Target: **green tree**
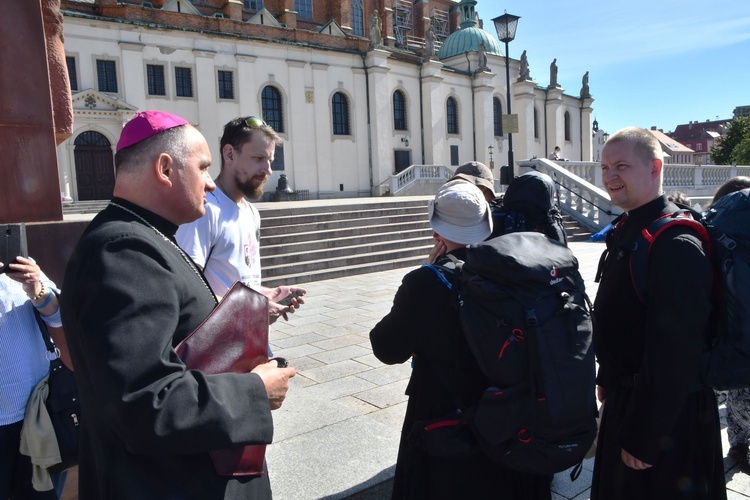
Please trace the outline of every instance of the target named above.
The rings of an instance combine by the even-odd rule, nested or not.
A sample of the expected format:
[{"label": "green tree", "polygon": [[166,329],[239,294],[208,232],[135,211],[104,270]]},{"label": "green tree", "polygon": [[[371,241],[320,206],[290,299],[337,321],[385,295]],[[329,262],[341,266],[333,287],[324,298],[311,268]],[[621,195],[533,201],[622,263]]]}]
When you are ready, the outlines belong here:
[{"label": "green tree", "polygon": [[750,135],[747,135],[733,150],[731,155],[731,159],[734,164],[741,165],[750,165]]},{"label": "green tree", "polygon": [[[727,133],[718,140],[716,145],[712,149],[712,163],[716,165],[728,165],[734,162],[740,164],[748,164],[750,149],[750,118],[744,117],[739,117],[732,120],[727,129]],[[735,156],[739,156],[742,160],[735,159]],[[737,149],[737,155],[733,154]]]}]

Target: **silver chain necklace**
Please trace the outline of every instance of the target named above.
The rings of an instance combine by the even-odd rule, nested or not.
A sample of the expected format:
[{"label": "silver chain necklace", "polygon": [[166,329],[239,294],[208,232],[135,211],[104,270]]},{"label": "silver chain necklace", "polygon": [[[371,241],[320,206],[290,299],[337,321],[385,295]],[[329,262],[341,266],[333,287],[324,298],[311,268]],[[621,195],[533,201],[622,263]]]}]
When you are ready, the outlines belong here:
[{"label": "silver chain necklace", "polygon": [[216,301],[216,297],[208,284],[191,260],[177,244],[165,235],[154,226],[141,216],[135,212],[110,200],[109,205],[116,207],[131,214],[142,222],[174,247],[179,253],[183,259],[190,267],[199,278],[209,292],[213,300]]}]

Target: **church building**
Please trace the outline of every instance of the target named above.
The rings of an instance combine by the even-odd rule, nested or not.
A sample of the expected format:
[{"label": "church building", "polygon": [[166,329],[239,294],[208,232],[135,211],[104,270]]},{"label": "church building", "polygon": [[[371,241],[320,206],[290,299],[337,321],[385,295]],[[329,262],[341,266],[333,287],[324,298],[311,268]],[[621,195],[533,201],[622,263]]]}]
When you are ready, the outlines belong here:
[{"label": "church building", "polygon": [[[506,58],[491,20],[480,21],[472,0],[62,0],[66,58],[73,94],[74,134],[57,148],[62,196],[75,200],[109,199],[114,181],[113,152],[123,126],[138,110],[158,109],[182,115],[206,136],[213,158],[212,177],[220,171],[219,141],[224,123],[238,116],[259,115],[282,136],[266,191],[274,190],[282,173],[293,190],[305,191],[314,199],[391,195],[390,177],[414,165],[439,165],[451,169],[471,159],[498,167],[507,163],[508,141],[502,118],[507,113]],[[545,156],[558,144],[569,160],[592,161],[592,102],[585,75],[583,88],[568,94],[556,81],[556,67],[550,69],[550,82],[538,83],[530,73],[525,51],[516,41],[510,44],[511,113],[517,115],[518,131],[512,135],[515,160]],[[547,63],[538,61],[534,67],[545,68]]]}]

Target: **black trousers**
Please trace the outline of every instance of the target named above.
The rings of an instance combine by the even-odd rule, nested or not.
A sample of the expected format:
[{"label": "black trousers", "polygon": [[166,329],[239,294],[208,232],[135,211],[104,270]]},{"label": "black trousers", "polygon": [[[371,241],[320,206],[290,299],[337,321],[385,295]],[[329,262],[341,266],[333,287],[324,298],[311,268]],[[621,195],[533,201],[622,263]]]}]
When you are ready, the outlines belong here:
[{"label": "black trousers", "polygon": [[51,491],[40,492],[33,489],[32,482],[32,466],[30,457],[23,455],[19,452],[21,431],[23,420],[10,425],[0,426],[0,500],[59,500],[64,486],[67,472],[51,475],[54,487]]}]

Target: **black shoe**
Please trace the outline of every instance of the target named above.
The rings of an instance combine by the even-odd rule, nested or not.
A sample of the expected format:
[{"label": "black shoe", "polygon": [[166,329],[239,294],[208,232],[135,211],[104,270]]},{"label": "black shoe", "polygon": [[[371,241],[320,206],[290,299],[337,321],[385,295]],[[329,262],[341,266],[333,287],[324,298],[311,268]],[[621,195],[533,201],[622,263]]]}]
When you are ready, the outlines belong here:
[{"label": "black shoe", "polygon": [[739,466],[740,470],[744,473],[750,475],[750,453],[748,444],[743,444],[739,445],[730,447],[728,453],[728,457],[736,461]]}]

